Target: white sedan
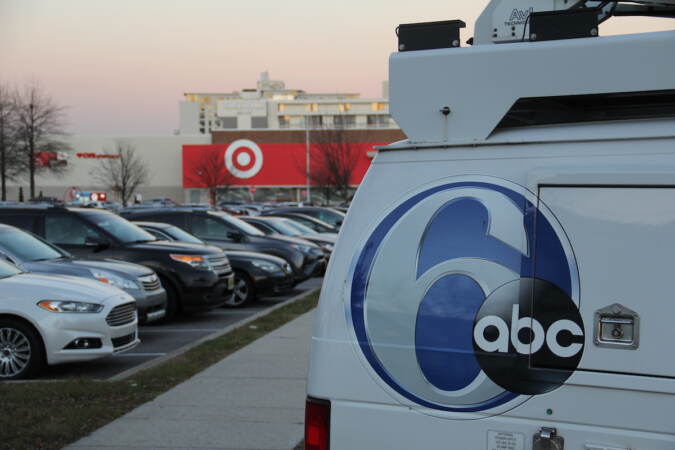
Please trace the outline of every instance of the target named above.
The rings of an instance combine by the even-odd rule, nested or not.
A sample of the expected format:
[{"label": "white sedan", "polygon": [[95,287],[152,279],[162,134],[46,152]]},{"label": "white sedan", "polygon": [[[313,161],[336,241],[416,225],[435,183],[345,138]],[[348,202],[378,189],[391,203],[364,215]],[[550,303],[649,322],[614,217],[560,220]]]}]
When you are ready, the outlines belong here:
[{"label": "white sedan", "polygon": [[10,264],[0,261],[0,380],[27,378],[36,374],[46,364],[50,365],[68,362],[91,360],[132,349],[140,343],[137,330],[138,321],[134,299],[123,291],[92,280],[62,276],[40,275],[22,272]]}]

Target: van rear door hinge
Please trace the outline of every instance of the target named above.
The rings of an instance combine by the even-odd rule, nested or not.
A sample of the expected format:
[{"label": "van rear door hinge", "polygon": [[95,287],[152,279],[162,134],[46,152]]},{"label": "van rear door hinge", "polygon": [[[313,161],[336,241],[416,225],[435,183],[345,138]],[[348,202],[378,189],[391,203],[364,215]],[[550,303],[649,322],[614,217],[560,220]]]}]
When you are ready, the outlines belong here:
[{"label": "van rear door hinge", "polygon": [[557,435],[557,428],[542,427],[539,432],[533,436],[533,450],[564,450],[564,438]]}]

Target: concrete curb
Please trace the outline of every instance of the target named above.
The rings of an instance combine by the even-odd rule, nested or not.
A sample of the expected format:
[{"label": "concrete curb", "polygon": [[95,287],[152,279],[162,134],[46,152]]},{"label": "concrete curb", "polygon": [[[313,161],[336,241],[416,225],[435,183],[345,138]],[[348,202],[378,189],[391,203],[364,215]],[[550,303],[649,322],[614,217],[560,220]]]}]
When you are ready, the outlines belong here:
[{"label": "concrete curb", "polygon": [[285,301],[274,306],[259,312],[241,321],[235,323],[177,349],[172,352],[157,358],[151,360],[120,373],[104,381],[120,381],[132,376],[144,370],[157,366],[198,346],[205,342],[215,339],[252,322],[260,318],[268,315],[285,306],[295,302],[312,294],[322,289],[318,287],[313,289],[309,289]]}]

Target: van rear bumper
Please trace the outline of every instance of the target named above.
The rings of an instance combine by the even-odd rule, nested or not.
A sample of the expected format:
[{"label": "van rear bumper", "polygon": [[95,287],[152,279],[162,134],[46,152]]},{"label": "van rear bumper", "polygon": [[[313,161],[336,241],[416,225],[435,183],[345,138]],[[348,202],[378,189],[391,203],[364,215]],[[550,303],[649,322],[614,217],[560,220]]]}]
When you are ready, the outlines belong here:
[{"label": "van rear bumper", "polygon": [[[426,412],[411,410],[405,407],[346,402],[331,400],[331,449],[349,449],[366,448],[373,450],[428,448],[487,450],[494,448],[513,448],[519,450],[531,449],[534,436],[539,434],[542,427],[556,428],[558,436],[564,437],[565,449],[588,449],[592,448],[665,450],[675,448],[675,434],[658,433],[587,425],[580,423],[564,423],[542,419],[538,420],[499,416],[473,420],[451,420],[429,416]],[[487,444],[501,443],[503,447],[494,447]]]}]

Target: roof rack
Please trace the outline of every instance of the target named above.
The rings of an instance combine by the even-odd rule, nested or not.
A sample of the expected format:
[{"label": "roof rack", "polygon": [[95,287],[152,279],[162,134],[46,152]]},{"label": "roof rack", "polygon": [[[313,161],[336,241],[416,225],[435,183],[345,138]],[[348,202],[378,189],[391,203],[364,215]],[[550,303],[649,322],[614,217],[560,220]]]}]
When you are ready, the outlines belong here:
[{"label": "roof rack", "polygon": [[614,16],[641,16],[675,18],[675,0],[598,1],[594,0],[542,0],[526,2],[519,0],[492,0],[476,22],[475,37],[472,43],[477,45],[579,38],[599,36],[599,25]]}]

